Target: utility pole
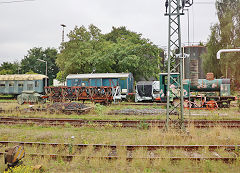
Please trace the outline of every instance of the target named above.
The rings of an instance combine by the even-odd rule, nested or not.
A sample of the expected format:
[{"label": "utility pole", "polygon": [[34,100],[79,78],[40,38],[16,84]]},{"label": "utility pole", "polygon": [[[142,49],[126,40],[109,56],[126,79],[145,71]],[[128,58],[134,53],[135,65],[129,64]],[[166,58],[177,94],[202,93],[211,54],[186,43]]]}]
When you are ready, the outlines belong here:
[{"label": "utility pole", "polygon": [[[47,70],[47,61],[41,59],[37,59],[37,60],[46,64],[45,67],[46,67],[45,74],[47,76],[48,75]],[[46,78],[45,83],[45,87],[47,87],[47,78]]]},{"label": "utility pole", "polygon": [[[169,125],[169,119],[170,121],[169,115],[178,109],[179,109],[180,122],[180,128],[184,130],[184,118],[183,101],[184,103],[183,96],[183,56],[181,44],[181,34],[180,15],[184,15],[183,11],[185,7],[189,7],[193,4],[193,0],[166,0],[165,4],[166,10],[165,16],[168,16],[169,20],[168,31],[168,73],[167,80],[168,78],[167,91],[167,103],[166,124],[166,128],[168,131]],[[181,102],[176,105],[171,105],[170,101],[170,97],[176,97]],[[171,81],[175,84],[175,91],[178,91],[174,93],[172,93],[172,87],[170,91]],[[179,77],[173,77],[172,73],[179,73]],[[175,60],[178,59],[178,61]]]},{"label": "utility pole", "polygon": [[64,29],[66,26],[67,25],[61,24],[62,28],[62,44],[64,41]]}]

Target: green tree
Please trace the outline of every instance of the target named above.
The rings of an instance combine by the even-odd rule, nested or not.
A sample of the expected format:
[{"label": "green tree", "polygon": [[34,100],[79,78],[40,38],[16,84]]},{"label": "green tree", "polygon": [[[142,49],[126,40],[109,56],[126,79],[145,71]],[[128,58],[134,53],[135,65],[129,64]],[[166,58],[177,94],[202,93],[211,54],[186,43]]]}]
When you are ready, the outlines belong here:
[{"label": "green tree", "polygon": [[218,33],[218,25],[215,25],[211,27],[211,35],[208,42],[206,46],[207,46],[208,50],[205,55],[204,53],[202,56],[203,60],[203,68],[205,72],[205,73],[210,72],[214,73],[216,78],[218,78],[222,76],[222,73],[220,68],[220,62],[217,60],[216,55],[217,51],[219,50],[221,46],[220,45],[220,39]]},{"label": "green tree", "polygon": [[58,71],[59,71],[57,66],[56,65],[55,61],[57,56],[57,50],[54,48],[48,48],[44,49],[40,47],[41,48],[36,48],[36,47],[29,50],[28,53],[21,62],[21,68],[23,72],[23,73],[32,72],[40,74],[45,74],[46,72],[46,63],[38,61],[37,59],[41,59],[45,61],[47,61],[47,71],[50,83],[50,86],[53,82],[53,79],[56,78]]},{"label": "green tree", "polygon": [[128,30],[124,27],[117,28],[113,27],[111,32],[106,34],[102,34],[100,30],[95,25],[90,25],[87,30],[84,26],[79,27],[75,27],[75,29],[68,34],[69,41],[62,44],[62,49],[60,55],[59,53],[56,61],[61,70],[61,76],[65,76],[71,73],[91,73],[93,70],[97,73],[115,72],[119,73],[124,72],[132,72],[136,80],[140,79],[142,77],[148,78],[151,77],[157,77],[160,71],[161,61],[160,53],[163,51],[147,39],[142,38],[141,34],[136,33]]},{"label": "green tree", "polygon": [[220,61],[216,59],[216,55],[217,51],[224,48],[224,49],[229,48],[227,49],[239,47],[240,43],[240,0],[222,0],[221,2],[219,1],[216,2],[217,13],[219,21],[220,22],[211,27],[211,34],[207,44],[208,51],[204,56],[203,54],[205,72],[214,72],[217,77],[223,76],[226,77],[226,72],[228,72],[227,77],[234,79],[234,84],[239,85],[240,73],[239,69],[240,63],[239,57],[240,53],[226,53],[221,55],[221,59]]},{"label": "green tree", "polygon": [[19,72],[17,71],[21,69],[19,69],[19,64],[16,62],[12,63],[8,62],[3,62],[0,67],[0,73],[1,75],[6,74],[15,74]]}]

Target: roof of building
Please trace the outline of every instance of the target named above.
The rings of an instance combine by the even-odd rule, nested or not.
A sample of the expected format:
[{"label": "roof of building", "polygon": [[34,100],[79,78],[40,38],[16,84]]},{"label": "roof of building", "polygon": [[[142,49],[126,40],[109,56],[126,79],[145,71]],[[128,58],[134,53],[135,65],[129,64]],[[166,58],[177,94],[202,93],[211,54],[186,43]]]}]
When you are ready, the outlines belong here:
[{"label": "roof of building", "polygon": [[92,78],[125,78],[130,77],[128,76],[132,73],[94,73],[90,74],[69,74],[67,77],[67,79],[78,79],[76,78],[84,79],[89,78],[87,79]]},{"label": "roof of building", "polygon": [[42,80],[44,78],[48,78],[47,76],[40,74],[16,74],[12,75],[0,75],[0,80],[4,81],[9,80]]}]

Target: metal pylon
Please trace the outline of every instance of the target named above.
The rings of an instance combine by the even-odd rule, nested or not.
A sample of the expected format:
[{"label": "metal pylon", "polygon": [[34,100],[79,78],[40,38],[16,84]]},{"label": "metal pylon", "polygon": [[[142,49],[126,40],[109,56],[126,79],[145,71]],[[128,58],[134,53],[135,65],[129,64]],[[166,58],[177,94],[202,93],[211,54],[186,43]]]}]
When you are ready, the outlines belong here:
[{"label": "metal pylon", "polygon": [[[166,129],[170,128],[169,127],[169,115],[175,111],[179,112],[180,122],[180,128],[184,129],[184,118],[183,101],[184,103],[183,96],[183,56],[181,44],[181,33],[180,16],[183,15],[183,11],[184,7],[188,7],[192,5],[192,1],[188,0],[166,0],[165,5],[166,9],[166,13],[165,15],[169,17],[169,21],[168,42],[168,72],[167,99],[167,103],[166,124]],[[174,98],[172,97],[178,98],[180,102],[176,105],[171,105],[170,101],[171,102],[170,98]],[[172,92],[171,81],[173,81],[177,87],[176,89],[174,90],[178,92]],[[179,75],[178,78],[173,78],[171,74],[176,72],[180,74]]]}]

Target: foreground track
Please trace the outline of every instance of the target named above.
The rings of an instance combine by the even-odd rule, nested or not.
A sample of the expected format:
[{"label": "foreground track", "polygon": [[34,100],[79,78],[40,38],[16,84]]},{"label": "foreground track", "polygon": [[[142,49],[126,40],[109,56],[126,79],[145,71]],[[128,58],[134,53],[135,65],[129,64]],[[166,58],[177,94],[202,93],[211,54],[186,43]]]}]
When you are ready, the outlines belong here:
[{"label": "foreground track", "polygon": [[[52,118],[54,119],[46,118],[29,118],[9,117],[0,117],[0,124],[22,124],[31,125],[36,124],[34,125],[51,126],[62,126],[68,124],[78,127],[85,126],[104,126],[109,125],[113,127],[144,127],[157,127],[161,128],[165,127],[165,121],[163,120],[109,120],[92,120],[70,119],[60,119]],[[216,121],[208,120],[192,120],[190,121],[184,121],[185,125],[185,126],[194,125],[194,127],[199,128],[217,127],[218,126],[229,128],[240,128],[240,120],[220,120]],[[177,120],[173,120],[169,122],[172,127],[178,127],[179,125],[179,121]]]},{"label": "foreground track", "polygon": [[55,147],[62,146],[67,147],[70,145],[71,145],[77,149],[81,149],[80,150],[87,147],[92,147],[95,149],[106,148],[110,148],[114,150],[115,150],[118,148],[124,148],[128,151],[131,151],[136,149],[143,148],[149,150],[165,149],[168,150],[179,149],[183,150],[188,151],[198,150],[206,148],[210,151],[213,151],[219,149],[223,149],[227,151],[235,151],[240,150],[240,145],[118,145],[98,144],[73,144],[73,145],[69,143],[54,143],[34,142],[27,142],[9,141],[0,141],[0,146],[16,145],[21,145],[33,147],[31,146],[48,146]]},{"label": "foreground track", "polygon": [[[59,147],[60,152],[63,152],[62,147],[63,147],[67,150],[69,146],[73,147],[80,151],[88,147],[92,147],[94,153],[101,149],[106,148],[112,149],[106,155],[108,156],[90,156],[74,155],[68,154],[70,155],[52,154],[45,154],[27,153],[26,155],[30,157],[37,157],[54,159],[61,158],[67,161],[71,161],[75,158],[88,159],[125,159],[129,161],[136,159],[156,160],[159,159],[168,159],[172,161],[181,160],[191,160],[195,161],[208,160],[222,161],[227,162],[232,162],[238,159],[239,156],[238,153],[240,145],[235,146],[233,145],[116,145],[94,144],[81,144],[73,145],[69,143],[59,144],[61,143],[51,143],[29,142],[3,141],[0,141],[1,146],[16,145],[22,145],[25,147],[32,147],[36,146],[37,148],[42,147],[53,147],[55,148]],[[186,157],[161,157],[158,155],[154,155],[154,151],[159,149],[172,150],[181,150],[187,152]],[[191,153],[197,152],[202,149],[205,149],[213,153],[211,157],[200,156],[198,157],[191,157]],[[141,148],[148,150],[148,156],[144,157],[133,157],[131,152]],[[220,154],[216,153],[216,150],[220,150],[218,149],[222,149],[227,152],[231,153],[231,157],[221,157]],[[117,156],[117,152],[119,149],[123,149],[127,151],[126,156]],[[0,152],[0,156],[4,154],[4,152]]]},{"label": "foreground track", "polygon": [[[94,159],[105,159],[109,160],[116,159],[126,159],[127,161],[138,160],[151,160],[149,161],[156,160],[169,160],[173,161],[186,160],[198,161],[207,160],[222,161],[228,163],[230,163],[238,160],[238,158],[232,157],[192,157],[129,157],[111,156],[90,156],[72,155],[68,155],[50,154],[43,154],[29,153],[25,153],[25,155],[30,157],[33,158],[35,157],[48,158],[56,160],[60,158],[64,160],[69,162],[73,160],[74,158],[78,158],[87,160]],[[4,152],[0,152],[0,155],[4,155],[5,154]]]}]

